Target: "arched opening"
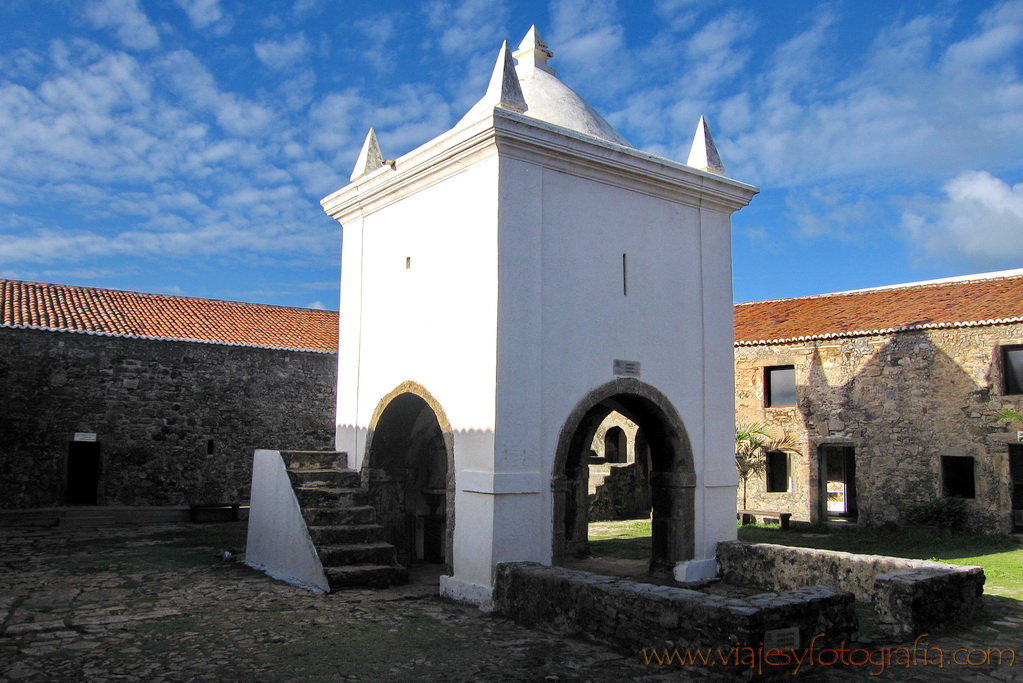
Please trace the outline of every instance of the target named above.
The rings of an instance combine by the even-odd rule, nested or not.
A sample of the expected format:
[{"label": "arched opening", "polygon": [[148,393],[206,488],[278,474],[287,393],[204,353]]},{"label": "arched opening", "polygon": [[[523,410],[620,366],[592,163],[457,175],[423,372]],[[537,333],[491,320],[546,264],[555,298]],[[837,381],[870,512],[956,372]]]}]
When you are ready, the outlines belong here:
[{"label": "arched opening", "polygon": [[604,439],[604,458],[607,463],[614,464],[623,464],[629,462],[629,453],[627,436],[625,432],[621,427],[613,426],[605,432]]},{"label": "arched opening", "polygon": [[690,442],[679,414],[663,394],[650,386],[631,378],[622,378],[609,383],[590,392],[573,410],[562,429],[556,454],[552,483],[554,510],[553,556],[556,564],[568,558],[588,555],[589,494],[588,487],[591,446],[598,428],[611,412],[617,412],[638,425],[647,466],[652,528],[650,572],[671,574],[676,564],[694,557],[694,540],[695,476]]},{"label": "arched opening", "polygon": [[451,429],[439,405],[422,386],[407,382],[383,399],[374,414],[368,439],[363,476],[367,483],[369,502],[376,510],[377,520],[384,528],[384,539],[396,547],[398,562],[406,566],[418,563],[444,564],[450,570],[454,515],[454,475]]},{"label": "arched opening", "polygon": [[635,520],[649,517],[651,506],[649,484],[649,454],[645,438],[639,425],[617,411],[611,411],[600,423],[595,434],[588,460],[588,483],[589,521]]}]

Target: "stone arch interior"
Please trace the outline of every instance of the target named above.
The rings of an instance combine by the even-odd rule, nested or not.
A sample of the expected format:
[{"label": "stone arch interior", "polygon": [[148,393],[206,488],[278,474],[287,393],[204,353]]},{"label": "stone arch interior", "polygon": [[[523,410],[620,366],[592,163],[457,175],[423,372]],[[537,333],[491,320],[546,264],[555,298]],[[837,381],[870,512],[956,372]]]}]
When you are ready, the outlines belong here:
[{"label": "stone arch interior", "polygon": [[695,476],[692,469],[688,440],[680,420],[669,415],[661,406],[644,396],[622,393],[611,395],[596,401],[578,417],[571,418],[563,431],[558,460],[565,465],[555,470],[555,539],[554,556],[556,562],[566,557],[588,555],[589,498],[587,491],[591,442],[599,425],[611,412],[616,411],[638,424],[642,440],[652,519],[652,534],[650,571],[670,574],[676,563],[693,557],[694,533]]},{"label": "stone arch interior", "polygon": [[449,491],[449,452],[446,438],[436,414],[427,401],[414,393],[402,393],[392,399],[380,414],[369,445],[367,468],[369,502],[376,509],[378,522],[383,526],[385,539],[397,548],[397,560],[406,566],[418,563],[450,564],[449,509],[454,500]]}]

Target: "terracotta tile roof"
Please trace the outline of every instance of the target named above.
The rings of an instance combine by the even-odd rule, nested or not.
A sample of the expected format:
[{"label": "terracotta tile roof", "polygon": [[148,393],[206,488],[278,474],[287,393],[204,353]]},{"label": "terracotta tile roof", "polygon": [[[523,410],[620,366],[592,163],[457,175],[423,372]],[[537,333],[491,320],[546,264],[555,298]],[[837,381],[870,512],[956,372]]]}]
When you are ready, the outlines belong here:
[{"label": "terracotta tile roof", "polygon": [[0,279],[0,327],[34,329],[147,339],[184,341],[329,353],[336,353],[338,341],[338,312],[186,297]]},{"label": "terracotta tile roof", "polygon": [[887,334],[898,331],[987,325],[1023,321],[1023,270],[1019,270],[843,293],[737,304],[734,308],[736,346],[745,346],[804,341],[841,337]]}]

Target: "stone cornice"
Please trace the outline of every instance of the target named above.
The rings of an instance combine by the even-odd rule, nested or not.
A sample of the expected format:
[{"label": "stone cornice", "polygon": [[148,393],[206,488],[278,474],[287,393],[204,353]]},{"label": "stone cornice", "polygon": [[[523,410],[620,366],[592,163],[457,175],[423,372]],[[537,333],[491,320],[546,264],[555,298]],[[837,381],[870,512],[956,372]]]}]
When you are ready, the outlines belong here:
[{"label": "stone cornice", "polygon": [[492,113],[470,125],[448,132],[398,159],[394,167],[384,166],[323,199],[320,203],[329,215],[342,223],[373,212],[404,196],[419,191],[495,154],[534,163],[562,172],[691,206],[729,213],[746,206],[758,190],[750,185],[698,170],[664,158],[586,136],[512,112],[496,109]]}]

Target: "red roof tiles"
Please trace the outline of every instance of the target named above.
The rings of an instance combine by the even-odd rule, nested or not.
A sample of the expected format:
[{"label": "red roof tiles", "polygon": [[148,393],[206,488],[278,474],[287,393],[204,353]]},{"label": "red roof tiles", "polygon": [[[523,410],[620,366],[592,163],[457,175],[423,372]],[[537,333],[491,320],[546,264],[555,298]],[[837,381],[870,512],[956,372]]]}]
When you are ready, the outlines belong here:
[{"label": "red roof tiles", "polygon": [[985,275],[951,281],[937,281],[844,293],[746,303],[735,305],[735,342],[737,347],[851,336],[886,334],[902,330],[973,326],[1023,321],[1023,270]]},{"label": "red roof tiles", "polygon": [[24,328],[152,339],[190,341],[221,344],[335,353],[338,345],[338,312],[175,296],[0,279],[0,327]]}]

